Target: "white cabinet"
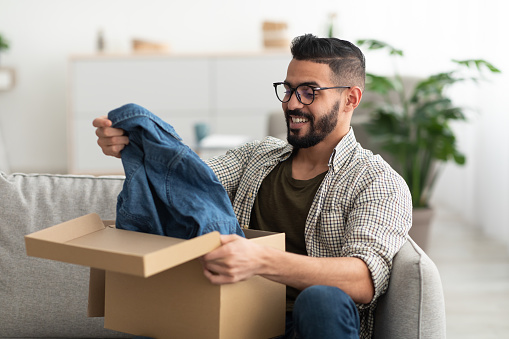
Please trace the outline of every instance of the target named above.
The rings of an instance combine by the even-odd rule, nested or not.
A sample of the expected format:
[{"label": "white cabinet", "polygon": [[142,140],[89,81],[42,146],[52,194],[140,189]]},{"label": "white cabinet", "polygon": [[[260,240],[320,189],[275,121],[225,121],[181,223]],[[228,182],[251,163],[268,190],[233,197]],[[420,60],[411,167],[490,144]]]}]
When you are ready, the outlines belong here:
[{"label": "white cabinet", "polygon": [[70,59],[69,114],[69,172],[99,174],[122,173],[122,166],[119,160],[104,156],[97,145],[95,133],[92,123],[93,119],[127,103],[135,103],[145,107],[172,125],[188,145],[195,147],[194,125],[199,122],[209,124],[212,133],[222,134],[245,135],[252,139],[260,139],[266,135],[268,113],[281,110],[281,105],[275,96],[272,82],[281,81],[285,78],[288,64],[291,58],[290,54],[257,54],[255,55],[219,55],[179,56],[147,55],[74,57]]}]

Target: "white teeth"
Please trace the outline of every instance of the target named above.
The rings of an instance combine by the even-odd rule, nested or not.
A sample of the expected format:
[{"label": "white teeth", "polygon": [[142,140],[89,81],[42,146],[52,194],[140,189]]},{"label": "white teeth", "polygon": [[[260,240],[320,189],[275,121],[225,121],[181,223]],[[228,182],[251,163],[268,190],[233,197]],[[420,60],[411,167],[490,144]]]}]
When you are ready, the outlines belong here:
[{"label": "white teeth", "polygon": [[305,118],[293,117],[292,120],[294,123],[303,123],[308,121],[309,120]]}]

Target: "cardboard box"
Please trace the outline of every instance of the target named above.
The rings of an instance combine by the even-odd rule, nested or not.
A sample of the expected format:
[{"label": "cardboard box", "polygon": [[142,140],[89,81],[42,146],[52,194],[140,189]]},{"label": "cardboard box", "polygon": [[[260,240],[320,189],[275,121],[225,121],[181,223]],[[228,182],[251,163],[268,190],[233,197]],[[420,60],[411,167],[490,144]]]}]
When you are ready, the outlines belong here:
[{"label": "cardboard box", "polygon": [[[275,337],[284,333],[285,319],[285,286],[259,276],[235,284],[213,285],[204,277],[199,257],[220,246],[220,234],[215,232],[187,240],[122,230],[106,225],[97,214],[90,214],[25,236],[27,255],[91,267],[89,303],[89,316],[104,316],[105,327],[111,329],[136,335],[158,338],[232,338],[255,339]],[[246,230],[246,237],[255,242],[284,250],[284,234]]]}]

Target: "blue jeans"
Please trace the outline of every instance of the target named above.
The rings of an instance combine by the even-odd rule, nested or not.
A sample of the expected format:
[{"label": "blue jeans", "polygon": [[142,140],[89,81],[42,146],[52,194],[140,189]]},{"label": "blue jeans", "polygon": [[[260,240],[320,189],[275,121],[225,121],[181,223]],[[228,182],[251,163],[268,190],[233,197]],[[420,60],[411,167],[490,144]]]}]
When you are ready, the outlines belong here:
[{"label": "blue jeans", "polygon": [[224,188],[210,168],[188,146],[183,143],[174,128],[144,108],[134,104],[128,104],[109,112],[108,117],[113,123],[113,127],[123,129],[129,138],[129,143],[121,153],[126,179],[117,201],[117,227],[124,229],[185,239],[191,238],[217,230],[222,234],[235,234],[245,236],[239,225],[229,198]]},{"label": "blue jeans", "polygon": [[307,288],[300,293],[296,300],[293,312],[287,313],[286,326],[285,334],[281,339],[310,339],[321,338],[319,339],[338,338],[359,338],[360,324],[359,315],[354,302],[347,294],[340,289],[335,287],[318,285]]}]

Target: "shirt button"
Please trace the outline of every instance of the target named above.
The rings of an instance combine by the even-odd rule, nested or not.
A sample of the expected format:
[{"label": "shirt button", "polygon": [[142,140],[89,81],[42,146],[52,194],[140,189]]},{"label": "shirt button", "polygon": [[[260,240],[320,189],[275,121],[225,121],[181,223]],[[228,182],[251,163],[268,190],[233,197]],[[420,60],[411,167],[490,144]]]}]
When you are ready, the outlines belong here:
[{"label": "shirt button", "polygon": [[249,194],[250,199],[253,195],[252,193],[249,193]]}]

